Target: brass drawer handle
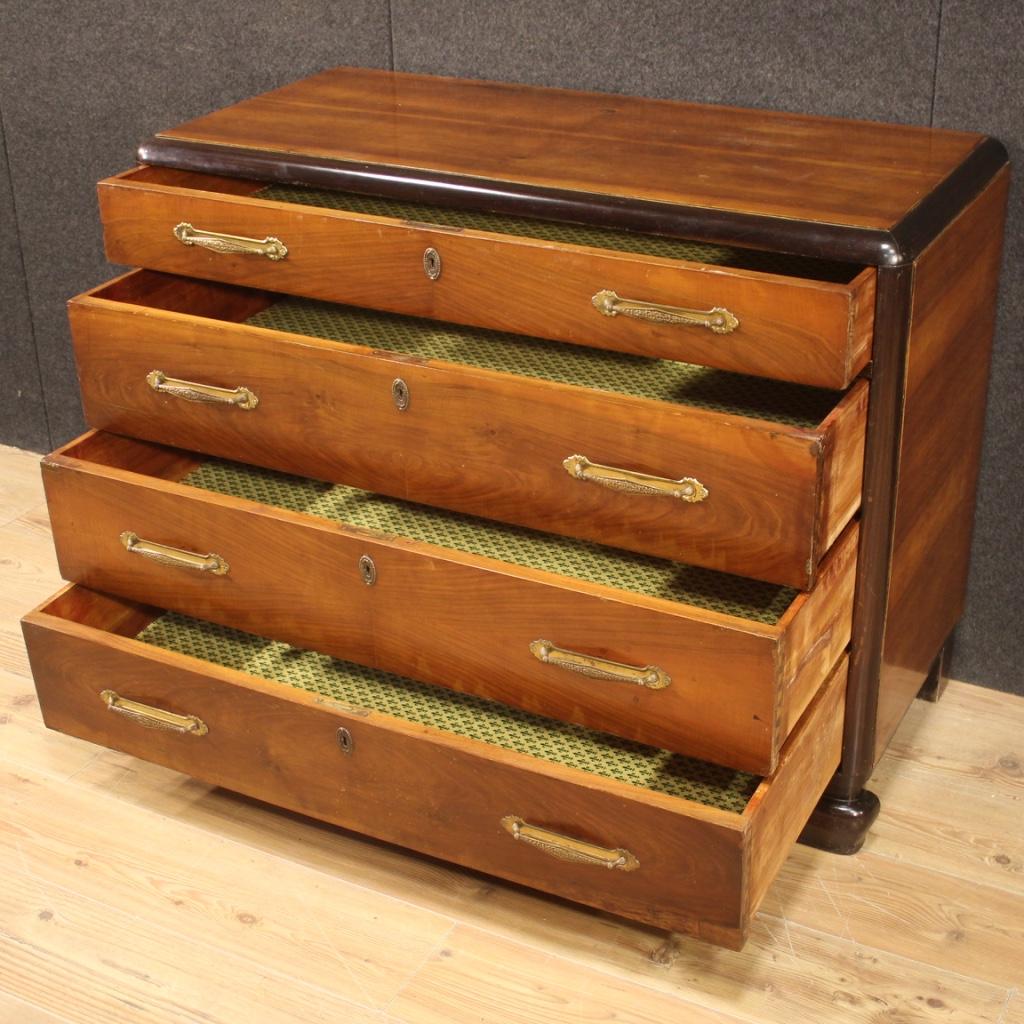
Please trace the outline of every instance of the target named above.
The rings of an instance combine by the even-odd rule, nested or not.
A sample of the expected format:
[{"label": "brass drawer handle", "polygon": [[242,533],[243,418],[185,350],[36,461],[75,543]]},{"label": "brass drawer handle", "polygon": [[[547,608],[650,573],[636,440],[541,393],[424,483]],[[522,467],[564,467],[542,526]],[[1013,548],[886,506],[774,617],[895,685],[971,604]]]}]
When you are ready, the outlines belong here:
[{"label": "brass drawer handle", "polygon": [[601,290],[592,297],[593,306],[605,316],[612,317],[622,315],[635,319],[667,324],[704,327],[717,334],[728,334],[740,326],[740,320],[726,308],[717,307],[704,311],[621,298],[612,290]]},{"label": "brass drawer handle", "polygon": [[161,370],[151,370],[146,377],[147,384],[156,392],[170,395],[190,401],[211,404],[223,404],[246,410],[256,409],[260,399],[249,389],[241,386],[230,389],[167,377]]},{"label": "brass drawer handle", "polygon": [[690,503],[697,503],[706,499],[710,492],[701,482],[692,477],[686,477],[676,480],[649,475],[628,470],[594,463],[582,455],[574,454],[563,460],[563,466],[572,477],[588,482],[593,482],[614,490],[638,494],[672,497]]},{"label": "brass drawer handle", "polygon": [[185,246],[196,246],[219,253],[263,256],[273,261],[278,261],[287,257],[288,249],[279,239],[273,236],[258,239],[196,229],[189,222],[181,222],[173,228],[173,235]]},{"label": "brass drawer handle", "polygon": [[560,860],[626,871],[636,870],[640,865],[638,860],[629,850],[604,848],[536,826],[530,825],[520,817],[509,815],[501,819],[501,825],[514,839],[536,848]]},{"label": "brass drawer handle", "polygon": [[657,665],[636,667],[559,648],[545,640],[537,639],[529,645],[531,652],[539,661],[592,678],[632,684],[655,690],[667,688],[671,683],[671,676]]},{"label": "brass drawer handle", "polygon": [[129,553],[141,555],[163,565],[187,568],[216,575],[228,574],[229,566],[225,559],[218,555],[211,553],[205,555],[141,539],[137,534],[131,531],[125,531],[120,534],[120,541]]},{"label": "brass drawer handle", "polygon": [[208,734],[208,727],[202,720],[193,715],[181,715],[121,697],[115,691],[107,689],[99,695],[109,710],[126,717],[144,727],[200,737]]}]

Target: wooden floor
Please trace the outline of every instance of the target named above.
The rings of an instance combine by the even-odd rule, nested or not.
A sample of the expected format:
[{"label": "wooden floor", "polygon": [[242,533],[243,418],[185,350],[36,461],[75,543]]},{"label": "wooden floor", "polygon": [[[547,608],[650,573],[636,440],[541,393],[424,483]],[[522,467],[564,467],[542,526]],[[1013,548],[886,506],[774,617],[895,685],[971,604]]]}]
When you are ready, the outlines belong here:
[{"label": "wooden floor", "polygon": [[862,854],[844,859],[797,847],[769,893],[745,951],[736,954],[600,915],[301,819],[42,728],[22,645],[17,617],[59,586],[34,455],[0,448],[0,1023],[5,1024],[188,1022],[219,1024],[362,1022],[549,1024],[703,1024],[707,1022],[944,1022],[1024,1024],[1024,776],[1024,700],[954,683],[938,705],[915,704],[873,782],[884,809]]}]

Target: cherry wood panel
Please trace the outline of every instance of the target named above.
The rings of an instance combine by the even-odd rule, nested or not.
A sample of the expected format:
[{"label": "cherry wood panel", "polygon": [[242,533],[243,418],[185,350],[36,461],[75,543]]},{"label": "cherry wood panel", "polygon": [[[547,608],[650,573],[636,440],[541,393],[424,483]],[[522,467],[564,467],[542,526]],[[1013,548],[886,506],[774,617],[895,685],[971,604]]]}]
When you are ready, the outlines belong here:
[{"label": "cherry wood panel", "polygon": [[799,595],[779,622],[779,627],[789,638],[789,643],[780,652],[780,678],[785,681],[780,693],[776,716],[779,746],[794,727],[819,688],[821,679],[830,671],[850,642],[860,524],[852,524],[836,543],[824,563],[813,592]]},{"label": "cherry wood panel", "polygon": [[[91,620],[88,591],[74,600],[75,615],[64,617],[68,594],[27,614],[22,623],[44,719],[48,727],[161,764],[270,803],[649,924],[739,948],[780,848],[803,809],[788,796],[795,789],[812,799],[824,786],[839,757],[838,728],[845,663],[839,665],[788,746],[778,773],[761,784],[743,814],[722,811],[378,714],[340,707],[307,692],[167,652],[106,631],[111,598],[100,597],[96,623]],[[627,873],[560,861],[512,840],[499,824],[510,813],[534,824],[602,846],[628,848],[639,860],[639,868]],[[130,699],[203,719],[210,732],[200,737],[148,730],[109,712],[99,694],[108,688]],[[351,753],[345,754],[336,740],[339,727],[351,733]],[[146,613],[126,603],[123,619]]]},{"label": "cherry wood panel", "polygon": [[[200,283],[140,271],[71,301],[70,313],[86,419],[94,427],[465,512],[804,589],[812,587],[821,558],[857,509],[862,471],[867,384],[860,380],[814,430],[441,362],[413,359],[360,346],[326,341],[234,323],[235,314],[265,300],[262,296],[207,283],[195,303],[205,316],[188,315],[188,298],[177,301],[169,282],[179,281],[189,297]],[[709,489],[708,499],[694,505],[668,497],[622,493],[568,476],[562,461],[577,452],[598,463],[674,479],[693,475]],[[260,398],[255,410],[191,402],[151,390],[145,377],[157,368],[173,377],[230,388],[244,384]],[[407,410],[396,410],[390,389],[397,376],[405,381],[412,396]],[[157,298],[150,302],[144,284],[152,279]],[[223,315],[216,298],[223,291]]]},{"label": "cherry wood panel", "polygon": [[[831,388],[844,388],[869,359],[875,273],[869,267],[844,285],[474,230],[437,227],[394,219],[258,199],[219,190],[217,180],[195,175],[184,188],[181,172],[171,171],[166,185],[153,167],[143,174],[131,172],[100,182],[99,197],[107,254],[112,262],[270,289],[275,291],[700,364]],[[591,297],[608,288],[621,297],[703,310],[724,306],[739,318],[739,328],[720,336],[703,327],[665,324],[601,315]],[[205,230],[257,238],[276,236],[288,247],[287,257],[275,262],[259,256],[217,253],[180,243],[172,229],[183,221]],[[423,252],[434,247],[443,260],[440,278],[432,281],[423,271]]]},{"label": "cherry wood panel", "polygon": [[1005,169],[924,253],[914,268],[914,288],[904,394],[902,435],[899,450],[899,479],[893,528],[893,551],[874,745],[874,761],[880,757],[908,706],[920,689],[942,647],[963,612],[982,436],[1009,172]]},{"label": "cherry wood panel", "polygon": [[[745,879],[748,916],[755,911],[790,852],[825,788],[817,780],[829,778],[837,767],[842,740],[846,682],[848,671],[848,658],[844,656],[834,674],[843,682],[834,692],[825,687],[808,713],[808,722],[818,715],[818,729],[800,728],[795,730],[780,757],[771,786],[762,786],[754,795],[747,809],[751,825],[751,838],[746,847]],[[818,700],[829,709],[819,713]]]},{"label": "cherry wood panel", "polygon": [[[44,459],[44,478],[61,574],[74,582],[448,687],[694,756],[764,774],[772,769],[782,742],[814,691],[818,689],[849,638],[857,527],[853,526],[836,545],[813,595],[800,595],[778,625],[770,626],[706,610],[215,494],[152,475],[119,468],[138,449],[140,466],[150,464],[152,445],[95,433]],[[588,678],[536,660],[528,646],[540,638],[567,649],[635,666],[658,665],[672,677],[671,686],[658,690]],[[160,564],[126,551],[118,538],[127,529],[146,540],[226,559],[231,571],[221,576]],[[364,584],[357,563],[364,554],[373,558],[378,576],[373,587]],[[121,456],[93,455],[95,441],[121,445]]]},{"label": "cherry wood panel", "polygon": [[840,225],[891,228],[957,167],[981,140],[976,134],[516,85],[338,67],[164,131],[147,150],[159,155],[161,143],[200,143],[230,152],[250,150],[278,155],[297,168],[309,157],[362,165],[368,177],[374,167],[441,170],[450,176],[513,182],[533,186]]}]

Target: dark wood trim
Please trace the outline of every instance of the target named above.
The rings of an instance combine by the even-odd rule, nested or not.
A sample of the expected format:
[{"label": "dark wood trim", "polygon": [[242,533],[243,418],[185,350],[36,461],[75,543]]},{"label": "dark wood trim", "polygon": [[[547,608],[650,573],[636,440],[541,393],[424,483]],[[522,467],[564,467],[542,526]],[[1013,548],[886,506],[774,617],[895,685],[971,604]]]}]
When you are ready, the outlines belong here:
[{"label": "dark wood trim", "polygon": [[1005,148],[993,138],[984,139],[952,174],[892,230],[885,230],[746,214],[733,211],[656,202],[620,196],[563,190],[420,169],[339,160],[175,140],[158,135],[138,146],[138,159],[144,163],[231,177],[249,178],[386,196],[406,200],[702,240],[853,263],[891,267],[910,262],[1007,161]]},{"label": "dark wood trim", "polygon": [[1004,144],[991,137],[985,137],[961,165],[935,188],[894,227],[892,232],[898,251],[902,254],[900,263],[915,260],[941,232],[988,184],[1008,162],[1008,154]]},{"label": "dark wood trim", "polygon": [[949,681],[949,668],[955,646],[956,632],[950,634],[939,653],[936,657],[916,698],[932,703],[938,702],[941,698]]},{"label": "dark wood trim", "polygon": [[843,752],[840,768],[829,786],[825,799],[852,800],[859,795],[873,768],[878,695],[891,560],[905,380],[913,290],[913,266],[878,269],[872,375],[868,411],[857,585],[855,593],[851,659],[845,713]]},{"label": "dark wood trim", "polygon": [[867,790],[862,790],[848,798],[823,797],[812,813],[797,842],[840,855],[852,855],[859,851],[865,840],[867,833],[879,814],[881,803],[875,794]]}]

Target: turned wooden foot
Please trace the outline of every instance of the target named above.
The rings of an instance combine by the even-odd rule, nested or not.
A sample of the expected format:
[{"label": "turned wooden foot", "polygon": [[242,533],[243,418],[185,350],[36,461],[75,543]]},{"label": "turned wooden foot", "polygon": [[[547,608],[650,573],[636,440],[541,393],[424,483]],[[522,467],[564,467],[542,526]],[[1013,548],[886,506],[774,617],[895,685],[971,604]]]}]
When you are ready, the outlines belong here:
[{"label": "turned wooden foot", "polygon": [[856,853],[863,844],[867,833],[880,811],[880,802],[877,796],[865,789],[852,798],[841,798],[824,795],[815,808],[798,841],[803,844],[837,854],[848,855]]}]

